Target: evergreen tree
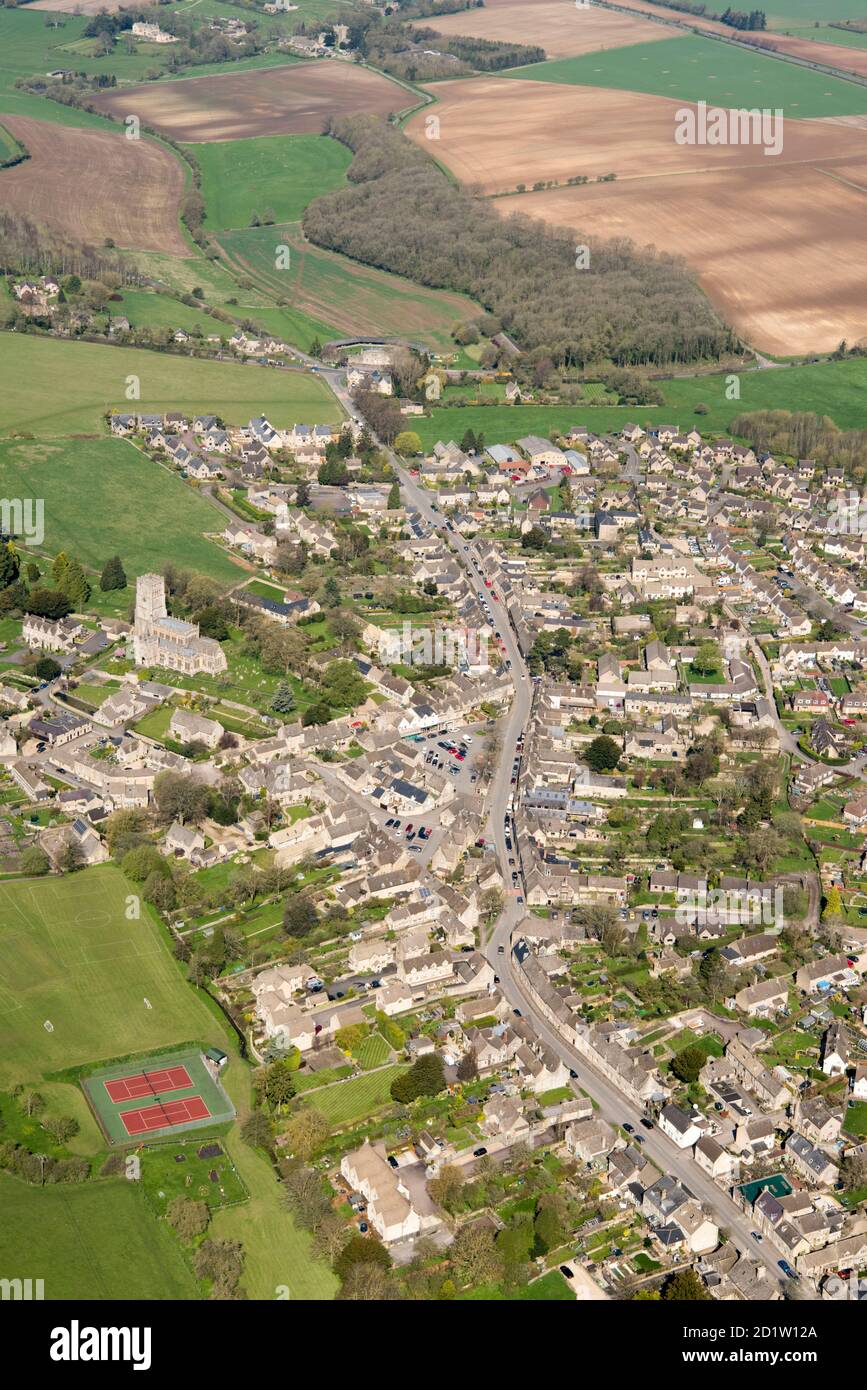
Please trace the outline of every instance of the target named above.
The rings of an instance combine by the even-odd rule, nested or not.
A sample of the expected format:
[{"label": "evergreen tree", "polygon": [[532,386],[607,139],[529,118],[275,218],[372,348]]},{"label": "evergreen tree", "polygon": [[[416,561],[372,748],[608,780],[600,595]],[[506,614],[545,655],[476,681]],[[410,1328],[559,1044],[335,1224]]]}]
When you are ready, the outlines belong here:
[{"label": "evergreen tree", "polygon": [[291,688],[287,682],[283,681],[278,685],[271,702],[271,708],[280,713],[287,713],[292,711],[295,707],[295,698]]},{"label": "evergreen tree", "polygon": [[13,542],[9,541],[6,545],[0,546],[0,589],[15,583],[18,578],[20,569],[20,561]]},{"label": "evergreen tree", "polygon": [[106,561],[100,579],[100,589],[105,592],[122,589],[127,586],[127,577],[120,557],[116,555]]},{"label": "evergreen tree", "polygon": [[76,560],[68,561],[58,586],[72,603],[74,610],[79,611],[85,606],[91,594],[91,588],[80,563]]}]

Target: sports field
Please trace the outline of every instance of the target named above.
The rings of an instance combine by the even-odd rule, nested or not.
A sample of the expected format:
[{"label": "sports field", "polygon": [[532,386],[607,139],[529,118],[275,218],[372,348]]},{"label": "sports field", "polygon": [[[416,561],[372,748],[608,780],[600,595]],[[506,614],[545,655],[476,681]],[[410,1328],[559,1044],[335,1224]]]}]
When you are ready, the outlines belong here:
[{"label": "sports field", "polygon": [[38,496],[45,500],[46,547],[53,552],[64,549],[96,572],[113,553],[121,556],[129,579],[173,561],[225,584],[238,581],[241,572],[228,555],[205,536],[220,531],[225,523],[218,509],[176,475],[146,457],[125,439],[99,439],[95,440],[0,441],[0,483],[5,497]]},{"label": "sports field", "polygon": [[175,1054],[139,1057],[92,1072],[82,1079],[82,1086],[109,1140],[115,1143],[125,1143],[138,1138],[163,1136],[226,1122],[234,1116],[234,1108],[220,1085],[213,1078],[198,1049],[187,1049]]},{"label": "sports field", "polygon": [[693,102],[702,100],[723,107],[782,108],[787,116],[801,119],[867,113],[867,88],[708,38],[690,35],[647,44],[641,44],[529,66],[500,74],[505,79],[541,81],[625,90]]},{"label": "sports field", "polygon": [[43,1279],[45,1300],[190,1300],[199,1297],[194,1279],[168,1226],[154,1217],[138,1185],[119,1178],[76,1185],[31,1187],[0,1171],[0,1274]]},{"label": "sports field", "polygon": [[138,919],[126,917],[131,886],[115,866],[103,865],[73,875],[36,881],[0,883],[0,1087],[35,1079],[40,1075],[113,1057],[143,1053],[200,1036],[225,1044],[214,1018],[185,982],[145,905]]},{"label": "sports field", "polygon": [[[5,385],[0,396],[0,435],[22,430],[50,438],[76,433],[105,433],[104,412],[135,409],[146,414],[180,410],[190,415],[209,412],[221,415],[229,423],[245,423],[252,417],[266,413],[274,425],[288,425],[298,421],[333,423],[341,419],[341,409],[324,383],[310,373],[264,369],[256,365],[218,362],[152,352],[24,335],[1,334],[0,339],[0,377]],[[136,398],[124,395],[134,377],[141,394]]]},{"label": "sports field", "polygon": [[352,159],[351,152],[337,141],[321,134],[265,137],[187,146],[202,171],[202,192],[206,208],[206,226],[210,229],[248,228],[254,212],[261,216],[270,210],[272,222],[298,221],[311,200],[344,184],[346,170]]}]

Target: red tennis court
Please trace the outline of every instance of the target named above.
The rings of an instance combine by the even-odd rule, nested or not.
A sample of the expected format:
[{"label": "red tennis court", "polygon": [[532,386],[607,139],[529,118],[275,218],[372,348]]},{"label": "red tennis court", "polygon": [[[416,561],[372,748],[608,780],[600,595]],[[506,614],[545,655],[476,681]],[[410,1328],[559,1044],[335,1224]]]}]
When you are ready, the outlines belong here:
[{"label": "red tennis court", "polygon": [[127,1133],[132,1136],[160,1129],[167,1128],[210,1117],[210,1112],[201,1096],[192,1097],[122,1112],[120,1117]]},{"label": "red tennis court", "polygon": [[115,1103],[193,1086],[193,1081],[183,1064],[159,1070],[132,1074],[118,1079],[105,1081],[104,1086],[111,1100]]}]

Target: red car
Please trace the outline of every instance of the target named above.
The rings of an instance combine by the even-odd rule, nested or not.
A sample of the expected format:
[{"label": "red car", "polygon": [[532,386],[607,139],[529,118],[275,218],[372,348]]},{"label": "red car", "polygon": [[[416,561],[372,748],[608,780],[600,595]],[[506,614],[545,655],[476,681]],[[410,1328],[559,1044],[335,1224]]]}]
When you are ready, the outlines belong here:
[{"label": "red car", "polygon": [[409,835],[413,830],[413,824],[409,823],[406,827],[406,834]]}]

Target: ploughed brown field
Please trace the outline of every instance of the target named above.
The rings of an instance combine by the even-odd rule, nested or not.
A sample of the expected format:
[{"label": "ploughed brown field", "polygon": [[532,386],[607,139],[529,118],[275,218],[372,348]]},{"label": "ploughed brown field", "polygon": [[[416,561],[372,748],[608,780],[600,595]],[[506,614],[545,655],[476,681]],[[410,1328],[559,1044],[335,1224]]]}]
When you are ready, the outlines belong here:
[{"label": "ploughed brown field", "polygon": [[234,74],[198,77],[160,83],[135,85],[96,95],[93,106],[121,120],[133,113],[146,125],[177,140],[190,142],[221,141],[256,136],[321,132],[328,117],[364,113],[386,114],[404,109],[413,102],[412,95],[385,77],[348,62],[326,59]]},{"label": "ploughed brown field", "polygon": [[714,146],[676,145],[677,115],[691,104],[673,99],[617,90],[528,81],[513,84],[495,77],[436,83],[437,105],[432,109],[439,118],[439,140],[426,139],[425,109],[412,117],[406,128],[408,135],[450,169],[462,181],[488,193],[514,192],[521,183],[530,191],[535,183],[555,180],[561,183],[580,175],[594,180],[614,173],[619,180],[756,165],[761,171],[777,164],[858,153],[865,149],[864,132],[823,121],[785,121],[783,154],[770,158],[753,145]]},{"label": "ploughed brown field", "polygon": [[[523,182],[525,192],[491,200],[501,216],[523,213],[575,231],[577,241],[621,236],[687,259],[715,305],[751,345],[770,353],[797,354],[834,348],[843,337],[853,343],[867,336],[867,278],[863,271],[863,229],[867,215],[867,130],[855,122],[786,120],[782,154],[772,158],[749,144],[714,147],[675,144],[676,114],[690,104],[643,94],[530,82],[515,84],[487,78],[437,84],[440,140],[427,142],[422,115],[411,119],[407,133],[465,182],[488,194],[512,192]],[[563,186],[578,174],[589,178],[587,185]],[[556,181],[560,187],[533,191],[534,183]],[[613,173],[617,181],[595,182]]]},{"label": "ploughed brown field", "polygon": [[107,237],[120,247],[182,255],[190,254],[177,220],[184,183],[183,168],[168,150],[149,140],[130,141],[120,132],[83,129],[25,117],[3,115],[3,125],[24,145],[31,157],[16,166],[0,171],[0,207],[23,215],[78,244],[101,245]]},{"label": "ploughed brown field", "polygon": [[575,0],[495,0],[486,0],[485,7],[445,16],[434,16],[425,21],[427,26],[446,36],[463,35],[491,40],[538,45],[552,58],[577,56],[606,49],[669,38],[673,35],[666,28],[643,19],[593,7],[587,9],[576,7]]},{"label": "ploughed brown field", "polygon": [[863,229],[867,215],[867,156],[804,165],[767,160],[765,166],[553,190],[494,201],[502,214],[519,211],[574,230],[578,239],[623,237],[686,258],[713,303],[749,344],[771,354],[789,355],[834,349],[843,337],[853,344],[867,336],[867,281],[863,269]]}]

